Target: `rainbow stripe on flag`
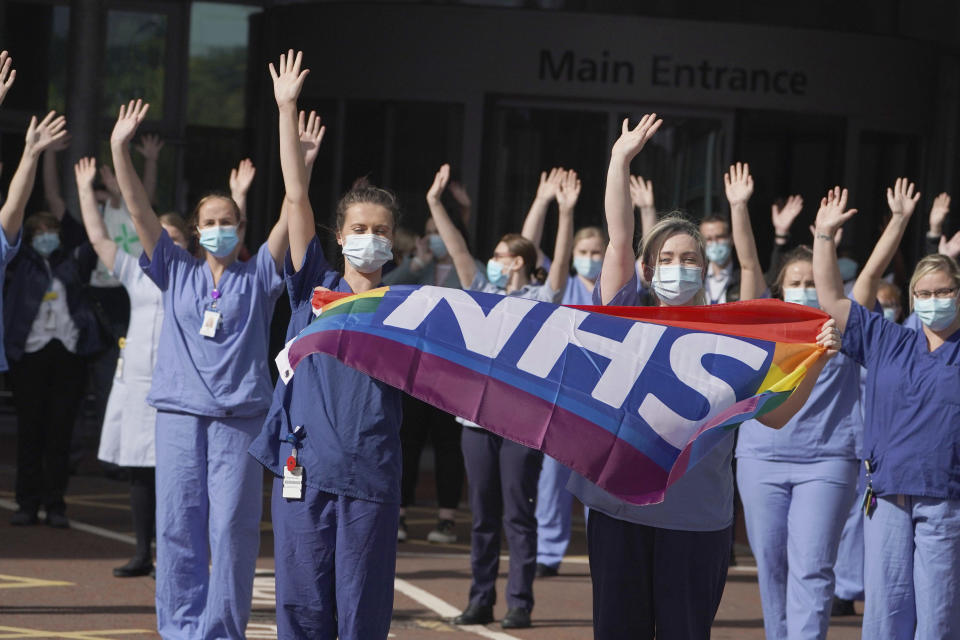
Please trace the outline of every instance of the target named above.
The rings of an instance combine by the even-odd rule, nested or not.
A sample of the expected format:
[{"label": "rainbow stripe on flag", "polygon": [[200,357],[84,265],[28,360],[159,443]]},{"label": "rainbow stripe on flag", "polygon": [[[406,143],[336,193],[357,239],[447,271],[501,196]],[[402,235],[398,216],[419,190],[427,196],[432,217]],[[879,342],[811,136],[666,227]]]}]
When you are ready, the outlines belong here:
[{"label": "rainbow stripe on flag", "polygon": [[548,454],[612,494],[635,505],[662,502],[665,491],[740,422],[773,410],[791,394],[822,351],[814,341],[827,314],[804,306],[764,300],[703,307],[644,308],[634,307],[569,307],[499,295],[428,286],[390,286],[355,295],[324,292],[321,313],[276,357],[282,380],[289,381],[300,361],[313,354],[325,354],[441,409],[471,421],[506,438]]}]

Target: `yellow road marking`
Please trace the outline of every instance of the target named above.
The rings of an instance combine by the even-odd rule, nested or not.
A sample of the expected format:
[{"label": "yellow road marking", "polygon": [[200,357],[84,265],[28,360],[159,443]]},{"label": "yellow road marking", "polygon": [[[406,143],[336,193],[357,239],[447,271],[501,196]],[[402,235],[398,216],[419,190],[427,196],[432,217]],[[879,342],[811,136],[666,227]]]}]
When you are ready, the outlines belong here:
[{"label": "yellow road marking", "polygon": [[0,574],[0,589],[43,587],[74,586],[75,583],[64,581],[57,581]]},{"label": "yellow road marking", "polygon": [[56,638],[78,640],[107,640],[110,636],[152,634],[156,632],[151,629],[122,629],[75,631],[52,631],[36,629],[0,626],[0,639],[25,638]]}]

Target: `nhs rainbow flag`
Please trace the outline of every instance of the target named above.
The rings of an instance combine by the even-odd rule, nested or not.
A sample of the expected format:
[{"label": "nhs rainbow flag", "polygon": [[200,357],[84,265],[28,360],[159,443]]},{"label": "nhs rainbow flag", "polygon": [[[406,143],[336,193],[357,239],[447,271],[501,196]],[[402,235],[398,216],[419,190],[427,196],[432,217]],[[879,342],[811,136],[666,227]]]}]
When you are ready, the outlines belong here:
[{"label": "nhs rainbow flag", "polygon": [[666,489],[702,458],[730,428],[779,406],[796,387],[821,352],[814,340],[827,315],[812,308],[770,300],[703,307],[648,308],[626,307],[569,307],[499,295],[428,286],[388,286],[357,295],[320,293],[319,314],[276,358],[282,380],[288,383],[300,361],[314,354],[325,354],[441,409],[474,422],[496,434],[548,454],[612,494],[637,505],[661,502]]}]

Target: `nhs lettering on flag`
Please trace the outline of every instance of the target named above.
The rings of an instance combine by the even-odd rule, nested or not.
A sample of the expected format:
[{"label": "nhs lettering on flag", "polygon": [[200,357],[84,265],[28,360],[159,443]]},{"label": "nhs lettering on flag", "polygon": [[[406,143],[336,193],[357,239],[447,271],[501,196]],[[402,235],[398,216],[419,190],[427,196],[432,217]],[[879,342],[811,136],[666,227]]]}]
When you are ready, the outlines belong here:
[{"label": "nhs lettering on flag", "polygon": [[775,343],[636,321],[526,299],[427,286],[418,287],[391,287],[371,321],[378,333],[482,373],[569,410],[615,434],[639,448],[661,450],[661,462],[668,466],[703,424],[729,406],[756,393],[772,361]]}]

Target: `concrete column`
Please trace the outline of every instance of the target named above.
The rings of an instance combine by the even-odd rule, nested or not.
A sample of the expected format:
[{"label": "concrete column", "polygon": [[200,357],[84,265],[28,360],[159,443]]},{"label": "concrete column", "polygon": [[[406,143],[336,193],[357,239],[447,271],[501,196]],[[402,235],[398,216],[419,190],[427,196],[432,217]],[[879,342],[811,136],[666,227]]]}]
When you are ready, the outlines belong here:
[{"label": "concrete column", "polygon": [[105,23],[104,4],[102,0],[73,0],[70,4],[70,55],[67,77],[67,125],[73,139],[67,154],[68,162],[62,169],[65,197],[68,208],[79,218],[79,208],[76,186],[71,167],[82,156],[97,155],[100,130],[101,57],[105,39]]}]

